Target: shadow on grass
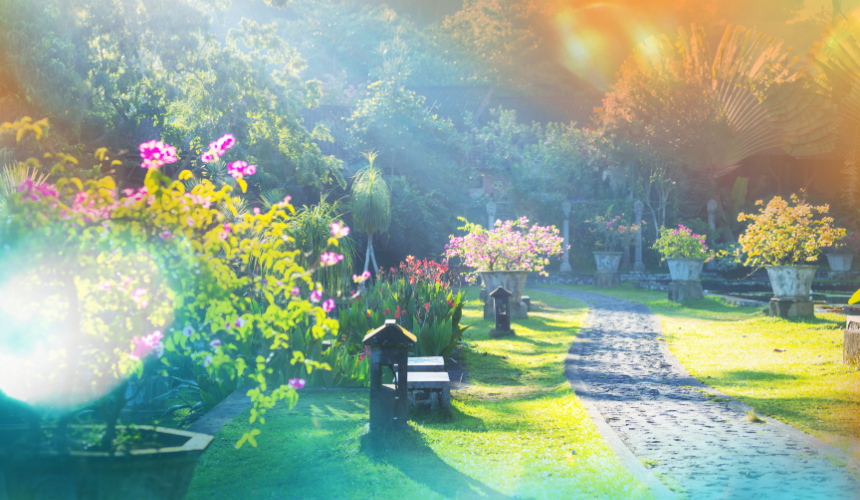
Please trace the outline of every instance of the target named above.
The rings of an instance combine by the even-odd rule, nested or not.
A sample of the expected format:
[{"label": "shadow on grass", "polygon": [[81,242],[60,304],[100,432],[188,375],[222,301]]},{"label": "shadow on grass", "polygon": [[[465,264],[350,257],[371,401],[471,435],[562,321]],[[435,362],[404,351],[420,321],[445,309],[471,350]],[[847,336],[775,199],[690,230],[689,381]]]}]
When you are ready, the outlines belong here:
[{"label": "shadow on grass", "polygon": [[500,500],[512,498],[493,489],[448,465],[428,445],[422,435],[414,431],[406,430],[386,432],[382,431],[366,434],[361,437],[361,450],[368,458],[395,468],[414,481],[424,485],[438,494],[451,498],[477,498],[495,500]]}]

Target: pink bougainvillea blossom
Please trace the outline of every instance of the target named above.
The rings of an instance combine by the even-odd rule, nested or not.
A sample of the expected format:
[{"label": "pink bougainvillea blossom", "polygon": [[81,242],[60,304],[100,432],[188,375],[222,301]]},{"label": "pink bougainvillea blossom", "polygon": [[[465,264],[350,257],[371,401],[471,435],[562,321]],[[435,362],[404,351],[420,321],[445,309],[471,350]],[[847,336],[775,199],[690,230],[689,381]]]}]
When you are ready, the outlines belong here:
[{"label": "pink bougainvillea blossom", "polygon": [[205,355],[204,357],[204,361],[203,363],[205,367],[206,367],[210,366],[213,361],[213,356],[211,355]]},{"label": "pink bougainvillea blossom", "polygon": [[299,378],[291,378],[293,379],[289,379],[288,384],[290,388],[298,390],[303,388],[306,384],[306,380]]},{"label": "pink bougainvillea blossom", "polygon": [[333,252],[328,252],[322,254],[320,258],[321,264],[324,267],[332,266],[338,263],[343,260],[344,256]]},{"label": "pink bougainvillea blossom", "polygon": [[312,291],[310,295],[310,300],[315,303],[320,301],[322,298],[322,291],[318,289],[313,291]]},{"label": "pink bougainvillea blossom", "polygon": [[175,148],[167,144],[160,141],[153,140],[148,142],[140,144],[139,148],[141,157],[143,161],[140,167],[148,169],[158,169],[165,164],[175,163],[178,159]]},{"label": "pink bougainvillea blossom", "polygon": [[209,150],[205,152],[201,155],[201,160],[206,163],[213,162],[217,160],[226,153],[226,151],[234,146],[236,142],[235,137],[231,134],[225,134],[225,135],[209,144]]},{"label": "pink bougainvillea blossom", "polygon": [[296,287],[293,287],[291,291],[291,295],[294,297],[298,296],[300,294],[300,290],[299,287],[295,286]]},{"label": "pink bougainvillea blossom", "polygon": [[328,313],[335,309],[336,305],[334,300],[333,299],[329,299],[325,301],[324,301],[322,305],[323,310],[327,313]]},{"label": "pink bougainvillea blossom", "polygon": [[209,345],[214,348],[217,348],[221,346],[221,340],[216,338],[209,342]]},{"label": "pink bougainvillea blossom", "polygon": [[344,237],[348,235],[350,231],[349,227],[348,227],[343,224],[339,222],[331,222],[331,234],[336,238],[340,238]]},{"label": "pink bougainvillea blossom", "polygon": [[139,337],[135,336],[133,339],[134,348],[130,356],[132,359],[142,359],[151,353],[155,353],[157,357],[162,357],[164,350],[164,346],[162,342],[163,338],[161,331],[156,331],[151,334],[143,337]]},{"label": "pink bougainvillea blossom", "polygon": [[479,271],[535,271],[546,276],[545,268],[549,263],[549,256],[561,254],[563,239],[559,235],[558,229],[553,226],[542,226],[534,225],[529,227],[527,218],[523,217],[515,221],[496,221],[496,229],[488,230],[478,225],[468,223],[462,228],[470,233],[462,237],[451,236],[449,244],[445,248],[446,261],[454,257],[459,257],[466,266],[474,269],[466,275],[468,282],[474,282]]},{"label": "pink bougainvillea blossom", "polygon": [[237,318],[234,324],[237,328],[239,328],[243,327],[246,323],[246,322],[241,316]]},{"label": "pink bougainvillea blossom", "polygon": [[241,178],[254,175],[256,172],[256,165],[250,165],[246,162],[241,160],[228,164],[228,174],[235,178]]}]

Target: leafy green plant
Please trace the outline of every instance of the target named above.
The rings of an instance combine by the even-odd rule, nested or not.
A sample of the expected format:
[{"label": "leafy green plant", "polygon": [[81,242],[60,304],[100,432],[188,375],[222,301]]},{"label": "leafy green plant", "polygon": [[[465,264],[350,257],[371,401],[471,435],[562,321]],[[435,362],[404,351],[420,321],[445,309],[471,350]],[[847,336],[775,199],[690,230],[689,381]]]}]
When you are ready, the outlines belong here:
[{"label": "leafy green plant", "polygon": [[706,244],[706,236],[697,234],[690,229],[680,224],[677,229],[660,228],[660,236],[654,244],[654,249],[658,251],[661,255],[663,260],[681,258],[690,258],[712,260],[714,253]]},{"label": "leafy green plant", "polygon": [[[106,428],[101,447],[111,451],[130,373],[141,373],[145,364],[170,365],[170,356],[185,356],[202,366],[214,382],[237,382],[240,377],[252,384],[251,428],[236,445],[255,444],[266,411],[282,400],[294,406],[304,379],[284,379],[273,363],[280,361],[307,375],[330,366],[291,347],[294,328],[304,324],[303,334],[318,339],[337,335],[338,322],[327,315],[336,307],[332,299],[321,303],[322,289],[312,278],[316,269],[336,265],[343,257],[330,250],[307,270],[295,263],[298,251],[289,248],[287,231],[294,207],[283,201],[265,213],[247,213],[230,224],[218,209],[221,204],[232,206],[231,186],[216,187],[204,178],[188,192],[182,182],[194,176],[186,170],[174,181],[160,171],[161,166],[177,161],[175,148],[156,140],[139,145],[144,167],[148,169],[143,187],[118,192],[111,176],[85,182],[63,174],[66,167],[79,161],[66,153],[52,153],[56,183],[36,185],[28,176],[7,203],[8,221],[0,226],[4,251],[0,263],[0,293],[3,297],[3,344],[16,347],[13,355],[6,346],[0,352],[0,384],[6,401],[12,399],[28,420],[34,445],[41,446],[40,408],[60,407],[60,430],[70,422],[81,405],[101,401]],[[0,125],[0,131],[22,136],[42,127],[27,120]],[[247,189],[246,176],[253,175],[253,166],[241,161],[231,164],[238,187]],[[330,248],[335,249],[346,228],[331,229]],[[297,285],[301,282],[314,291],[304,300]],[[219,155],[226,153],[225,136],[216,143]],[[95,151],[99,162],[111,155],[106,149]]]}]

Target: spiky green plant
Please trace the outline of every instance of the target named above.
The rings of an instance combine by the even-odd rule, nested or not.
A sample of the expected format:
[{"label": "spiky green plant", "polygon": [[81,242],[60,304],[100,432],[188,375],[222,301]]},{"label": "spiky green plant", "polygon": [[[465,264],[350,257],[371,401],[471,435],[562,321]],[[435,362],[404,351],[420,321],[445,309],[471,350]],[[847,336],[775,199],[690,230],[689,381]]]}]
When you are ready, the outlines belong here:
[{"label": "spiky green plant", "polygon": [[[331,237],[331,223],[336,222],[341,222],[342,216],[338,202],[328,203],[324,197],[319,204],[300,208],[289,222],[286,232],[292,238],[296,249],[302,252],[295,260],[305,265],[312,266],[318,265],[320,256],[328,245],[328,241]],[[315,279],[322,284],[325,291],[332,296],[346,292],[350,284],[353,271],[353,263],[356,252],[354,240],[348,237],[340,239],[336,251],[344,256],[343,261],[336,266],[321,268],[315,275]]]},{"label": "spiky green plant", "polygon": [[364,271],[368,270],[371,260],[376,274],[379,271],[373,248],[373,235],[387,232],[390,222],[391,209],[390,204],[390,191],[381,171],[374,166],[374,161],[377,156],[376,152],[370,152],[365,155],[369,162],[368,166],[359,171],[355,176],[352,188],[352,195],[351,206],[354,222],[354,229],[368,234]]},{"label": "spiky green plant", "polygon": [[0,214],[2,214],[8,198],[18,192],[18,188],[25,179],[30,178],[36,186],[45,182],[49,176],[45,173],[43,173],[37,168],[32,166],[11,161],[11,156],[6,156],[2,155],[3,151],[0,149]]}]

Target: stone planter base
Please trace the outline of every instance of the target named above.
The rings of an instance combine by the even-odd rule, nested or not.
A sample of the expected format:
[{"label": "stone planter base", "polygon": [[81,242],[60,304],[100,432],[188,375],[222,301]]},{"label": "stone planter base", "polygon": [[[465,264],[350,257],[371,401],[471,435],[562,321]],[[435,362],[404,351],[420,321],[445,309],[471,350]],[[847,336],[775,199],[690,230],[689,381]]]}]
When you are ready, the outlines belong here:
[{"label": "stone planter base", "polygon": [[599,289],[620,286],[621,282],[619,271],[596,271],[594,277],[595,287]]},{"label": "stone planter base", "polygon": [[489,332],[489,338],[501,338],[506,337],[515,336],[515,332],[513,329],[509,330],[500,330],[494,329]]},{"label": "stone planter base", "polygon": [[675,302],[682,302],[700,300],[704,298],[703,287],[699,281],[671,281],[668,287],[668,300]]},{"label": "stone planter base", "polygon": [[769,315],[775,317],[789,318],[792,317],[809,317],[814,316],[814,303],[807,298],[779,298],[773,297],[769,303]]}]

